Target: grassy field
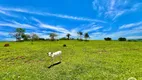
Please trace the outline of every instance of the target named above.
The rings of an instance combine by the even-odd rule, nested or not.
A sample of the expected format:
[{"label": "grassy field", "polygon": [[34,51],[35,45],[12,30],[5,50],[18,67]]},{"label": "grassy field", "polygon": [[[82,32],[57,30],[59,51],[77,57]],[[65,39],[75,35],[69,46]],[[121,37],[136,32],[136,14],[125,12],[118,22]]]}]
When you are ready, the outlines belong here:
[{"label": "grassy field", "polygon": [[[91,41],[87,42],[81,41],[57,41],[53,42],[47,41],[39,41],[33,43],[33,45],[29,42],[0,42],[0,80],[127,80],[129,79],[127,78],[134,77],[138,80],[142,80],[142,42],[133,42],[105,41]],[[62,53],[62,61],[61,63],[50,68],[47,68],[51,65],[50,58],[47,54],[50,51],[56,51],[61,49]],[[10,47],[4,47],[2,46],[6,43],[10,43]],[[59,58],[55,58],[55,63],[58,62]],[[63,44],[67,44],[67,47],[62,47]]]}]

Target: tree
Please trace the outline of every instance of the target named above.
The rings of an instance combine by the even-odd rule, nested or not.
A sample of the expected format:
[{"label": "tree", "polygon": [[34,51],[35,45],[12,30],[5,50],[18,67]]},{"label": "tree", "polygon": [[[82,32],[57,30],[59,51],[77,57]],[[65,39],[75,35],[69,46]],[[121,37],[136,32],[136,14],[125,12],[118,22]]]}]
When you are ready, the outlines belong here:
[{"label": "tree", "polygon": [[87,32],[86,34],[85,32],[84,37],[87,41],[87,38],[89,38],[89,34]]},{"label": "tree", "polygon": [[23,34],[22,37],[24,40],[24,41],[28,41],[30,39],[30,35],[26,34]]},{"label": "tree", "polygon": [[34,40],[38,40],[39,38],[37,34],[33,33],[31,36],[31,39]]},{"label": "tree", "polygon": [[71,34],[68,33],[68,34],[66,35],[69,41]]},{"label": "tree", "polygon": [[42,38],[40,38],[38,39],[44,41],[46,39]]},{"label": "tree", "polygon": [[16,38],[16,41],[21,41],[22,37],[23,34],[24,36],[25,30],[26,29],[20,28],[16,28],[16,31],[13,33],[11,33],[9,34]]},{"label": "tree", "polygon": [[80,40],[82,40],[82,37],[83,33],[81,32],[76,33],[80,36]]},{"label": "tree", "polygon": [[103,39],[106,41],[110,41],[113,40],[109,37]]},{"label": "tree", "polygon": [[62,37],[62,38],[59,39],[61,40],[67,40],[67,38],[66,37]]},{"label": "tree", "polygon": [[119,40],[117,41],[126,41],[128,39],[121,37],[117,39]]},{"label": "tree", "polygon": [[54,38],[58,35],[55,33],[50,33],[49,35],[52,41],[56,39]]},{"label": "tree", "polygon": [[31,41],[32,45],[34,40],[38,40],[39,38],[37,34],[33,33],[32,33],[30,37],[32,42]]}]

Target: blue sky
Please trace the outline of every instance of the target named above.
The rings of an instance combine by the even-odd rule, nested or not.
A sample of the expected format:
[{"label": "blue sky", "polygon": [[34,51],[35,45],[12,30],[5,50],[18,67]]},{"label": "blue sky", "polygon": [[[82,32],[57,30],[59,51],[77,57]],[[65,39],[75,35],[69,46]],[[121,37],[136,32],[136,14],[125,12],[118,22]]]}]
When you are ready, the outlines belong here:
[{"label": "blue sky", "polygon": [[138,38],[142,38],[142,0],[0,0],[0,40],[16,40],[10,36],[9,33],[14,32],[15,29],[20,27],[26,29],[26,34],[35,33],[39,35],[40,37],[45,38],[49,38],[49,33],[54,32],[58,33],[58,38],[63,37],[65,37],[67,33],[69,33],[73,36],[70,37],[74,37],[76,38],[78,37],[77,32],[80,31],[85,32],[83,33],[88,32],[91,38],[92,39],[101,40],[105,37],[111,37],[112,39],[116,39],[120,37],[125,37],[129,39]]}]

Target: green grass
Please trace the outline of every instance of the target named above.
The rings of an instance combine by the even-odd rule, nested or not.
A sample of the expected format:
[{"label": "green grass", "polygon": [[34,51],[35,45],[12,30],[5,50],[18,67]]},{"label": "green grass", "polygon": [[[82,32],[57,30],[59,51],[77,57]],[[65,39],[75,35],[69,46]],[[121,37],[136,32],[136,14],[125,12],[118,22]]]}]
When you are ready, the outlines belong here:
[{"label": "green grass", "polygon": [[[107,41],[91,41],[87,42],[81,41],[57,41],[53,42],[47,41],[39,41],[33,43],[33,45],[29,42],[0,42],[0,80],[126,80],[130,77],[134,77],[138,80],[142,80],[142,42],[129,42]],[[59,50],[63,51],[62,52],[62,63],[58,65],[54,66],[49,69],[48,67],[51,64],[50,59],[47,54],[50,51],[57,51]],[[10,43],[10,47],[4,47],[2,46],[6,43]],[[67,44],[67,47],[62,47],[63,44]],[[55,61],[56,62],[60,59],[56,58]]]}]

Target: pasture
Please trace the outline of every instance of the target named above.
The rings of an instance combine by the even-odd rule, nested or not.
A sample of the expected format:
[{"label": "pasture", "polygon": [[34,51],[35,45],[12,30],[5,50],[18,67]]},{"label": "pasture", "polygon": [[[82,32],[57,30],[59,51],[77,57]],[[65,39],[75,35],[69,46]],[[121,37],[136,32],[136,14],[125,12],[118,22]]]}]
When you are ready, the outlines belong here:
[{"label": "pasture", "polygon": [[[32,46],[31,42],[4,42],[0,42],[0,80],[128,80],[128,78],[133,77],[134,77],[138,80],[142,80],[142,42],[130,42],[108,41],[90,41],[86,42],[82,41],[71,40],[61,41],[63,40],[59,41],[36,41]],[[62,61],[60,64],[53,66],[51,68],[47,68],[51,65],[50,58],[47,54],[50,51],[54,52],[59,50],[63,51],[62,52]],[[4,43],[8,43],[11,45],[8,47],[4,47]],[[58,57],[53,61],[58,62]],[[67,45],[67,47],[63,47],[63,43]]]}]

